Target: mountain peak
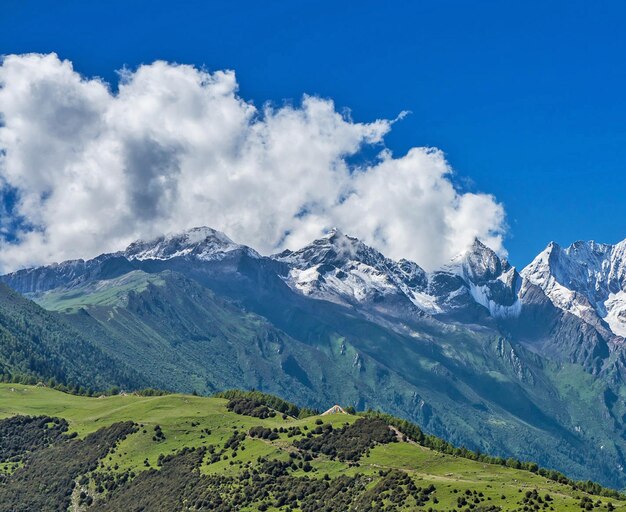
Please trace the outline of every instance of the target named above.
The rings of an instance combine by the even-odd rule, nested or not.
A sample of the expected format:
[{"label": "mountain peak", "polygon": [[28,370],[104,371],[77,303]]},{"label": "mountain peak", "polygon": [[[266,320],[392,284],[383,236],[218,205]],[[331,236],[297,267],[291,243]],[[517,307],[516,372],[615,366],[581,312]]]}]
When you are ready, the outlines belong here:
[{"label": "mountain peak", "polygon": [[442,269],[457,274],[474,283],[479,284],[495,279],[503,273],[507,272],[512,268],[506,259],[501,258],[497,253],[476,237],[472,244],[464,251],[452,259],[450,263]]},{"label": "mountain peak", "polygon": [[[442,299],[444,303],[457,303],[464,304],[459,298],[463,296],[468,296],[476,303],[485,307],[492,317],[515,317],[521,312],[521,303],[518,296],[520,282],[519,275],[506,259],[500,257],[497,253],[478,238],[474,238],[472,244],[464,251],[452,259],[450,263],[434,274],[433,283],[440,287],[447,288],[448,298],[442,292]],[[449,281],[447,287],[441,284]],[[453,279],[449,274],[455,275]]]},{"label": "mountain peak", "polygon": [[186,256],[193,256],[197,259],[206,260],[220,259],[226,253],[239,249],[246,249],[252,254],[258,257],[257,253],[251,249],[233,242],[227,235],[212,228],[200,226],[178,233],[163,235],[148,241],[139,240],[129,245],[123,254],[130,260],[145,260],[150,259],[163,260]]},{"label": "mountain peak", "polygon": [[332,227],[326,234],[321,237],[322,239],[327,238],[325,239],[339,238],[345,236],[346,236],[339,228],[335,227]]},{"label": "mountain peak", "polygon": [[377,250],[365,244],[357,238],[345,234],[337,228],[333,228],[327,234],[296,251],[285,251],[272,257],[292,267],[286,280],[294,288],[306,295],[337,302],[351,303],[375,302],[380,305],[384,297],[407,302],[422,307],[415,292],[424,289],[427,282],[425,272],[416,263],[405,260],[397,262],[387,258]]},{"label": "mountain peak", "polygon": [[574,252],[578,251],[591,252],[605,252],[613,247],[613,246],[609,244],[599,243],[593,240],[585,241],[581,240],[577,240],[568,246],[565,250],[567,252]]},{"label": "mountain peak", "polygon": [[561,309],[581,318],[589,324],[601,326],[603,320],[615,334],[626,338],[626,244],[622,243],[614,245],[588,241],[578,241],[563,249],[553,242],[528,265],[522,272],[524,278],[543,289],[554,305]]},{"label": "mountain peak", "polygon": [[356,237],[352,236],[346,234],[338,228],[334,227],[325,235],[320,239],[325,240],[323,239],[329,240],[332,244],[337,245],[344,248],[347,246],[356,247],[367,247],[363,242]]},{"label": "mountain peak", "polygon": [[329,232],[302,248],[295,251],[285,251],[272,257],[275,259],[286,262],[301,268],[306,268],[320,264],[326,264],[336,266],[341,266],[351,261],[361,261],[370,263],[374,260],[385,260],[384,256],[374,249],[366,245],[357,238],[344,234],[339,228],[333,228]]},{"label": "mountain peak", "polygon": [[471,247],[473,248],[471,249],[481,250],[488,249],[490,250],[487,245],[484,244],[478,237],[474,237]]}]

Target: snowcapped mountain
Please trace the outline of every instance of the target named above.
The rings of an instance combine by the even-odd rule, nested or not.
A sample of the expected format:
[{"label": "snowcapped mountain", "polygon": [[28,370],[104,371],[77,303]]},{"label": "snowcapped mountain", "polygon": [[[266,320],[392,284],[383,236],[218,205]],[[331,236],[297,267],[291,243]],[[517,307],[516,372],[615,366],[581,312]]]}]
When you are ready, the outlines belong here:
[{"label": "snowcapped mountain", "polygon": [[360,308],[401,318],[429,315],[445,321],[480,323],[489,319],[530,321],[523,314],[537,314],[545,302],[560,311],[572,314],[594,329],[605,339],[626,336],[626,241],[613,245],[590,242],[577,242],[564,249],[552,242],[521,274],[504,259],[478,240],[441,269],[427,273],[415,262],[404,260],[394,261],[355,238],[334,229],[325,236],[296,251],[287,251],[265,258],[249,247],[235,243],[223,233],[207,227],[198,227],[179,233],[133,243],[123,252],[102,255],[91,260],[75,260],[33,269],[22,270],[2,277],[3,282],[23,293],[34,294],[61,287],[72,287],[92,279],[112,278],[134,269],[154,271],[169,268],[180,271],[186,266],[214,276],[220,274],[226,287],[230,276],[255,267],[253,274],[263,277],[265,283],[281,281],[301,296]]},{"label": "snowcapped mountain", "polygon": [[505,318],[514,317],[520,314],[522,304],[518,297],[518,292],[521,285],[521,279],[515,268],[510,265],[506,259],[502,259],[491,249],[485,245],[479,239],[475,239],[472,245],[465,251],[457,256],[441,270],[433,273],[431,277],[431,292],[436,292],[435,285],[444,281],[455,282],[459,286],[440,299],[443,310],[452,310],[466,307],[473,302],[485,308],[493,318]]},{"label": "snowcapped mountain", "polygon": [[249,247],[237,244],[223,233],[208,227],[196,227],[181,233],[162,236],[149,241],[135,241],[122,254],[130,260],[166,260],[181,257],[192,257],[199,260],[209,261],[223,259],[227,253],[238,250],[243,251],[254,257],[261,257],[258,253]]},{"label": "snowcapped mountain", "polygon": [[517,296],[521,278],[516,270],[477,239],[470,248],[452,260],[449,265],[438,271],[428,274],[417,263],[406,260],[394,261],[355,238],[346,235],[335,229],[324,237],[295,252],[286,251],[272,257],[288,265],[289,271],[284,280],[295,290],[310,297],[339,303],[369,305],[379,308],[385,302],[409,301],[418,311],[435,316],[440,315],[474,317],[482,313],[497,317],[506,317],[518,315],[522,305]]},{"label": "snowcapped mountain", "polygon": [[92,279],[109,279],[141,267],[143,263],[185,260],[203,263],[218,263],[228,258],[235,259],[243,255],[253,259],[262,258],[257,252],[246,246],[235,243],[223,233],[207,227],[197,227],[180,233],[161,236],[149,241],[140,240],[130,244],[125,251],[103,254],[90,260],[71,260],[46,266],[21,270],[1,277],[2,281],[20,293],[35,294],[61,287],[72,288]]},{"label": "snowcapped mountain", "polygon": [[550,243],[522,272],[523,279],[541,288],[555,306],[576,316],[596,328],[603,329],[607,326],[615,336],[626,337],[626,240],[614,245],[578,241],[566,248],[561,247],[555,243]]},{"label": "snowcapped mountain", "polygon": [[285,251],[272,257],[288,266],[289,270],[284,279],[293,289],[309,297],[347,304],[379,302],[385,298],[394,297],[407,299],[421,310],[430,312],[435,309],[430,297],[423,293],[427,285],[426,273],[415,263],[405,260],[397,262],[389,259],[357,239],[346,235],[337,229],[332,229],[327,235],[296,251]]},{"label": "snowcapped mountain", "polygon": [[277,276],[294,291],[305,297],[368,309],[396,317],[409,318],[426,314],[451,320],[470,321],[490,317],[501,318],[518,315],[521,305],[517,297],[520,279],[517,271],[479,240],[439,271],[427,273],[416,263],[405,259],[394,261],[355,238],[334,229],[325,236],[296,251],[287,251],[268,257],[263,257],[249,247],[235,243],[223,233],[207,227],[198,227],[177,234],[165,235],[149,241],[135,241],[123,252],[102,255],[92,260],[75,260],[38,268],[19,271],[2,277],[3,281],[22,293],[35,294],[56,288],[77,286],[90,279],[112,278],[134,269],[154,271],[169,268],[181,271],[185,267],[212,274],[235,275],[243,259],[257,261],[262,273]]}]

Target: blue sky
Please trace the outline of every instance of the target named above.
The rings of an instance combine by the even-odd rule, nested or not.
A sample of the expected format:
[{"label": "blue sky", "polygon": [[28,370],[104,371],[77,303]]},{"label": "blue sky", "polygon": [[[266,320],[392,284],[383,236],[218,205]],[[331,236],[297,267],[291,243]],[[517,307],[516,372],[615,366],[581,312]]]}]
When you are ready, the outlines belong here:
[{"label": "blue sky", "polygon": [[393,118],[406,109],[413,113],[396,124],[384,141],[397,156],[414,146],[434,146],[443,150],[457,174],[455,183],[462,188],[493,194],[505,207],[509,229],[505,244],[515,265],[524,265],[552,239],[564,245],[583,238],[613,243],[626,238],[626,135],[624,125],[626,114],[626,4],[619,2],[528,2],[488,1],[467,2],[443,0],[424,2],[236,2],[82,1],[48,2],[4,0],[0,20],[0,53],[53,52],[72,61],[76,70],[87,76],[97,75],[114,84],[117,70],[160,59],[203,66],[209,70],[232,69],[236,71],[241,96],[261,106],[268,99],[279,104],[286,99],[299,100],[304,92],[333,99],[338,109],[349,108],[355,121],[369,122],[379,118]]}]

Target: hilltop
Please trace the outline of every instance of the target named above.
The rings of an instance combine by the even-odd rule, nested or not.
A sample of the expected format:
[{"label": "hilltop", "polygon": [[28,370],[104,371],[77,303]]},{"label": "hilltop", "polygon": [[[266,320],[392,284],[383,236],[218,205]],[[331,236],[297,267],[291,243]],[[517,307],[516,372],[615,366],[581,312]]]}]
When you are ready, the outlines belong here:
[{"label": "hilltop", "polygon": [[353,510],[465,510],[482,511],[513,510],[626,510],[626,503],[617,496],[605,497],[585,493],[575,485],[559,483],[537,473],[536,464],[528,471],[469,459],[421,446],[402,423],[393,428],[385,415],[318,414],[260,394],[232,393],[223,398],[175,394],[145,397],[132,394],[95,397],[75,396],[44,387],[0,384],[0,462],[0,510],[68,510],[77,511],[142,510],[270,510],[274,511]]}]

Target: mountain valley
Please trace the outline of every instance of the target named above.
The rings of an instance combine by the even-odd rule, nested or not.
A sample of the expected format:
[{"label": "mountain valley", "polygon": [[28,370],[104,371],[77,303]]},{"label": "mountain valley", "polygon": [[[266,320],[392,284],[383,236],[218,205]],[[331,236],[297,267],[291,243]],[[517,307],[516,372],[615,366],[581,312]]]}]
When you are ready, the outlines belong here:
[{"label": "mountain valley", "polygon": [[[479,241],[438,271],[426,272],[416,262],[390,260],[370,246],[337,230],[301,249],[266,257],[210,228],[196,228],[186,232],[134,243],[122,252],[15,272],[2,277],[2,282],[38,305],[22,299],[23,315],[32,309],[64,325],[63,340],[81,339],[102,358],[95,372],[127,374],[126,380],[104,377],[79,383],[96,391],[115,384],[128,390],[151,387],[180,392],[207,394],[231,388],[259,389],[320,410],[335,402],[360,410],[375,409],[414,421],[428,432],[456,444],[493,455],[534,461],[578,479],[592,479],[617,488],[626,487],[626,395],[622,321],[625,315],[626,265],[624,243],[613,246],[580,242],[565,250],[552,244],[521,272]],[[4,373],[46,380],[51,377],[47,369],[2,357]],[[56,380],[74,384],[70,373]]]}]

